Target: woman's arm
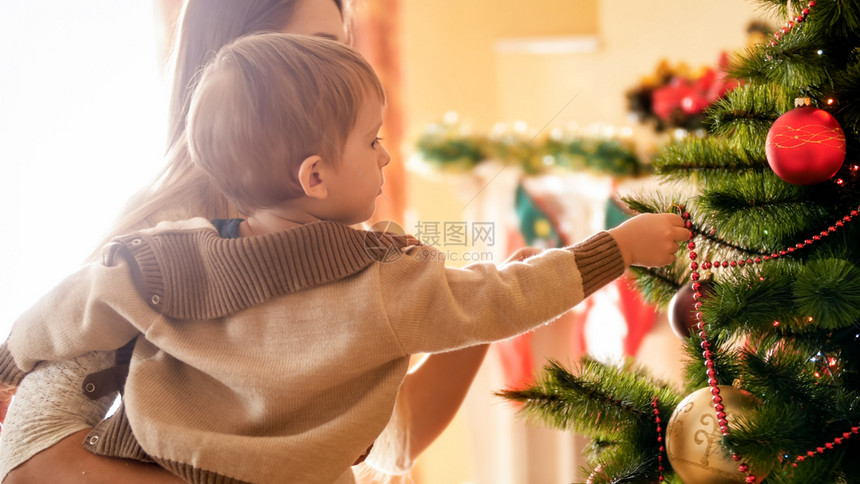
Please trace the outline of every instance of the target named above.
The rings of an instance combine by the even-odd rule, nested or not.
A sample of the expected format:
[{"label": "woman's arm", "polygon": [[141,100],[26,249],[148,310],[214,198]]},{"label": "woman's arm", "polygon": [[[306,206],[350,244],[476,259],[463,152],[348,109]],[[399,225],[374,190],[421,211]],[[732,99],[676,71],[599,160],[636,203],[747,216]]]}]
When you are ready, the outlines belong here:
[{"label": "woman's arm", "polygon": [[406,377],[401,389],[406,398],[410,416],[409,449],[410,457],[414,460],[441,434],[454,418],[464,399],[490,345],[479,345],[451,352],[430,355]]},{"label": "woman's arm", "polygon": [[81,384],[88,375],[116,365],[115,351],[104,352],[93,352],[65,361],[39,364],[21,383],[6,416],[0,444],[0,475],[4,484],[19,483],[111,482],[116,483],[168,483],[175,484],[183,482],[157,466],[119,459],[96,456],[83,448],[82,443],[92,427],[102,420],[117,396],[114,392],[94,400],[84,395]]},{"label": "woman's arm", "polygon": [[2,424],[5,420],[8,409],[15,394],[17,387],[10,386],[8,385],[0,384],[0,432],[2,432]]},{"label": "woman's arm", "polygon": [[112,484],[182,484],[182,480],[154,464],[147,464],[128,460],[97,456],[84,449],[81,445],[89,432],[88,428],[73,434],[37,454],[8,474],[2,484],[26,484],[50,482],[54,484],[78,483]]}]

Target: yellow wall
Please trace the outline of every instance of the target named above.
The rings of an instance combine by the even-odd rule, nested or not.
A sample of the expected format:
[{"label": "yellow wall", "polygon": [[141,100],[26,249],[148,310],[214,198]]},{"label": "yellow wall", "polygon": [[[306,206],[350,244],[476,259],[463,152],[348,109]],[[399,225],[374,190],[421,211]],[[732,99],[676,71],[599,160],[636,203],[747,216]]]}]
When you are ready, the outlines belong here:
[{"label": "yellow wall", "polygon": [[[714,64],[720,52],[744,47],[747,40],[746,29],[751,20],[760,18],[755,6],[747,0],[656,0],[648,2],[621,0],[405,0],[402,11],[402,46],[406,135],[404,149],[408,157],[412,145],[428,123],[439,122],[447,112],[453,111],[476,132],[487,134],[495,124],[523,121],[535,132],[576,123],[580,126],[604,122],[619,128],[630,125],[624,92],[651,73],[663,58],[674,64],[684,61],[694,68]],[[407,205],[412,208],[407,224],[418,218],[426,220],[447,220],[461,215],[464,203],[451,186],[427,182],[424,177],[407,174]],[[533,39],[543,37],[594,36],[599,46],[595,52],[538,55],[496,51],[495,46],[498,40]],[[640,148],[650,148],[656,141],[651,128],[633,125],[632,135]]]},{"label": "yellow wall", "polygon": [[455,110],[467,114],[479,126],[488,127],[499,121],[498,104],[499,94],[493,46],[495,40],[501,38],[546,35],[594,34],[597,30],[597,2],[584,0],[540,0],[536,1],[508,0],[406,0],[403,5],[403,44],[405,88],[404,94],[407,101],[407,122],[418,129],[426,123],[438,121],[446,110]]},{"label": "yellow wall", "polygon": [[[456,111],[479,130],[486,131],[496,123],[526,120],[530,126],[543,127],[572,97],[577,97],[560,115],[556,123],[568,121],[626,123],[626,116],[623,92],[652,71],[662,58],[675,62],[684,61],[695,67],[712,64],[721,50],[742,47],[747,40],[746,27],[757,14],[755,6],[747,0],[656,0],[648,2],[629,0],[436,0],[406,0],[403,5],[402,51],[407,123],[414,137],[426,123],[439,121],[446,111]],[[494,47],[497,40],[505,39],[595,35],[600,45],[598,52],[578,54],[529,55],[497,53]]]}]

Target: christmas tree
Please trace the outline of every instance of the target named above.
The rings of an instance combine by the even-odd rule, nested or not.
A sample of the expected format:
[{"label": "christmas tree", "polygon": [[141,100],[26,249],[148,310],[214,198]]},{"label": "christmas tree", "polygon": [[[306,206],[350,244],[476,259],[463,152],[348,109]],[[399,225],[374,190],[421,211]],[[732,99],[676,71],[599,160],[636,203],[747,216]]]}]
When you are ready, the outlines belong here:
[{"label": "christmas tree", "polygon": [[709,135],[687,138],[664,147],[652,163],[668,188],[659,194],[639,194],[624,200],[639,212],[677,212],[687,220],[692,239],[680,249],[676,266],[638,270],[637,283],[646,299],[671,309],[672,326],[687,342],[685,388],[676,388],[654,379],[633,364],[609,365],[587,358],[571,369],[551,362],[531,388],[502,391],[501,396],[520,403],[523,416],[591,437],[585,474],[589,483],[859,483],[860,479],[860,311],[860,228],[857,220],[860,201],[860,4],[857,0],[817,0],[802,4],[773,0],[762,2],[778,20],[790,20],[765,43],[734,54],[730,75],[743,83],[707,110]]}]

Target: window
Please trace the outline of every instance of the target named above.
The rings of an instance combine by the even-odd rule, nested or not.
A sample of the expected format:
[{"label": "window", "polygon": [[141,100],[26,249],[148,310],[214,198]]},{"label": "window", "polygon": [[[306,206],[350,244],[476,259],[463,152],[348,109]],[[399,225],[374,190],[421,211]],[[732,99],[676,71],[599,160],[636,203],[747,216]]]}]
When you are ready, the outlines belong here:
[{"label": "window", "polygon": [[138,188],[153,177],[161,166],[166,120],[167,90],[156,53],[152,2],[141,0],[48,0],[37,2],[26,0],[5,0],[0,3],[0,145],[0,206],[3,212],[0,251],[0,338],[4,339],[14,319],[65,276],[74,271],[91,252],[126,201]]}]

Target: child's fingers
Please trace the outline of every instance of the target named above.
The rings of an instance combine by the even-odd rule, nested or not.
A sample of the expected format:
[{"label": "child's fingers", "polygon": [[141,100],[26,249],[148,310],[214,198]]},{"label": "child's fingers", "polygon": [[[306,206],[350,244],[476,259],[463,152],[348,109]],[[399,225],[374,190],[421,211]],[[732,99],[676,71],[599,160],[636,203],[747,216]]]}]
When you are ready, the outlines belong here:
[{"label": "child's fingers", "polygon": [[664,219],[668,224],[665,233],[665,249],[657,261],[656,267],[664,266],[674,262],[677,256],[678,248],[678,243],[689,240],[692,232],[686,228],[683,218],[675,214],[661,214],[665,215]]},{"label": "child's fingers", "polygon": [[666,220],[669,225],[669,236],[675,241],[689,240],[691,234],[690,230],[686,228],[684,219],[680,215],[667,213],[662,215],[666,216]]},{"label": "child's fingers", "polygon": [[[677,237],[679,237],[683,234],[684,238],[689,239],[692,233],[690,229],[686,228],[686,221],[680,216],[676,214],[668,214],[672,216],[672,225],[677,228]],[[680,238],[676,240],[684,240]]]},{"label": "child's fingers", "polygon": [[684,228],[686,223],[684,219],[680,216],[676,214],[662,214],[668,217],[666,218],[672,226]]},{"label": "child's fingers", "polygon": [[681,241],[690,240],[692,232],[690,230],[683,227],[678,228],[674,228],[672,233],[675,241]]}]

